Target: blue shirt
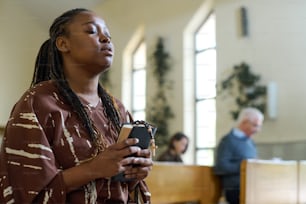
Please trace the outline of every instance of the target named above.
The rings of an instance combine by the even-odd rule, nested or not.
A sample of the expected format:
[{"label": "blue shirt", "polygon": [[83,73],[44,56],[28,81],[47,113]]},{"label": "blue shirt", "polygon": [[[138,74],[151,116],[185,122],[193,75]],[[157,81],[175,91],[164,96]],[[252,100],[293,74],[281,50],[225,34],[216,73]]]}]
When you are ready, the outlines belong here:
[{"label": "blue shirt", "polygon": [[239,189],[240,185],[240,165],[242,160],[252,158],[256,158],[257,156],[256,146],[251,138],[246,136],[242,131],[234,127],[229,133],[222,138],[217,148],[216,161],[215,165],[214,170],[217,175],[220,175],[222,186],[225,189]]}]

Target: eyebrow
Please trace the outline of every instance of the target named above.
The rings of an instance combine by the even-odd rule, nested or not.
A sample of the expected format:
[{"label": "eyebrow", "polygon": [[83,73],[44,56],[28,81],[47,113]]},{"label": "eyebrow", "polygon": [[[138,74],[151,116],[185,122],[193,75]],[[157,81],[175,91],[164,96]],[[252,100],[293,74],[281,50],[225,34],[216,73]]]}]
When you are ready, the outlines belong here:
[{"label": "eyebrow", "polygon": [[87,21],[89,22],[82,23],[82,25],[86,25],[91,24],[98,25],[93,21]]},{"label": "eyebrow", "polygon": [[[94,21],[90,21],[80,24],[83,26],[90,25],[91,24],[95,26],[100,27],[100,24],[99,24]],[[105,26],[101,26],[102,30],[103,31],[107,31],[108,33],[108,30],[107,26],[103,25]]]}]

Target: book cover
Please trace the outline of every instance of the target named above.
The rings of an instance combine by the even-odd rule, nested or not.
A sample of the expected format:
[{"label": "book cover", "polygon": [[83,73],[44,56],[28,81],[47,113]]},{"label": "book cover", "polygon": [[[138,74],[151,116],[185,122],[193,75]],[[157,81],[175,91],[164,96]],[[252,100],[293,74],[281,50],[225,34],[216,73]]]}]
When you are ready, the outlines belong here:
[{"label": "book cover", "polygon": [[129,135],[133,127],[133,125],[128,123],[127,124],[123,124],[123,126],[121,128],[117,142],[120,142],[128,138]]}]

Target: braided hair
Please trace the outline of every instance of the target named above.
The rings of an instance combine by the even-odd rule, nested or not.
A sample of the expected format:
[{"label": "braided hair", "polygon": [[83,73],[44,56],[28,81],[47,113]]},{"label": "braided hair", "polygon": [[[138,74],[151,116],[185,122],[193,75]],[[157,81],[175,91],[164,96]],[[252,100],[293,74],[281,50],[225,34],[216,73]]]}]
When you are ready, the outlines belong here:
[{"label": "braided hair", "polygon": [[[57,48],[55,44],[57,37],[69,34],[66,28],[67,26],[72,20],[75,16],[82,12],[89,12],[91,11],[83,8],[77,8],[68,11],[64,13],[60,16],[55,19],[49,30],[50,39],[46,40],[41,46],[35,62],[35,69],[31,83],[31,87],[43,81],[51,80],[55,81],[56,86],[57,86],[60,93],[76,113],[84,124],[93,142],[97,141],[98,137],[93,124],[85,109],[77,95],[73,91],[70,87],[65,77],[63,69],[63,64],[62,57],[60,52]],[[114,98],[109,94],[106,91],[99,83],[98,86],[98,94],[101,99],[104,108],[107,116],[111,121],[111,122],[119,134],[120,128],[120,119],[119,114],[116,109],[115,104]]]}]

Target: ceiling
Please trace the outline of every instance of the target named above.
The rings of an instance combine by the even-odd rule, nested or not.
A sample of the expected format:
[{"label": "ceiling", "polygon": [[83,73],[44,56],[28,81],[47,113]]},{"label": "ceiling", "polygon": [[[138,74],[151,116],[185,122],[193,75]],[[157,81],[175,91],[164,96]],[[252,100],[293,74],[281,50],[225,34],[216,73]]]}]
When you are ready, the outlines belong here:
[{"label": "ceiling", "polygon": [[70,9],[79,7],[91,9],[94,8],[95,5],[100,4],[107,0],[51,0],[21,0],[23,1],[19,1],[20,5],[27,10],[37,19],[42,23],[45,24],[50,24],[51,21],[65,11]]}]

